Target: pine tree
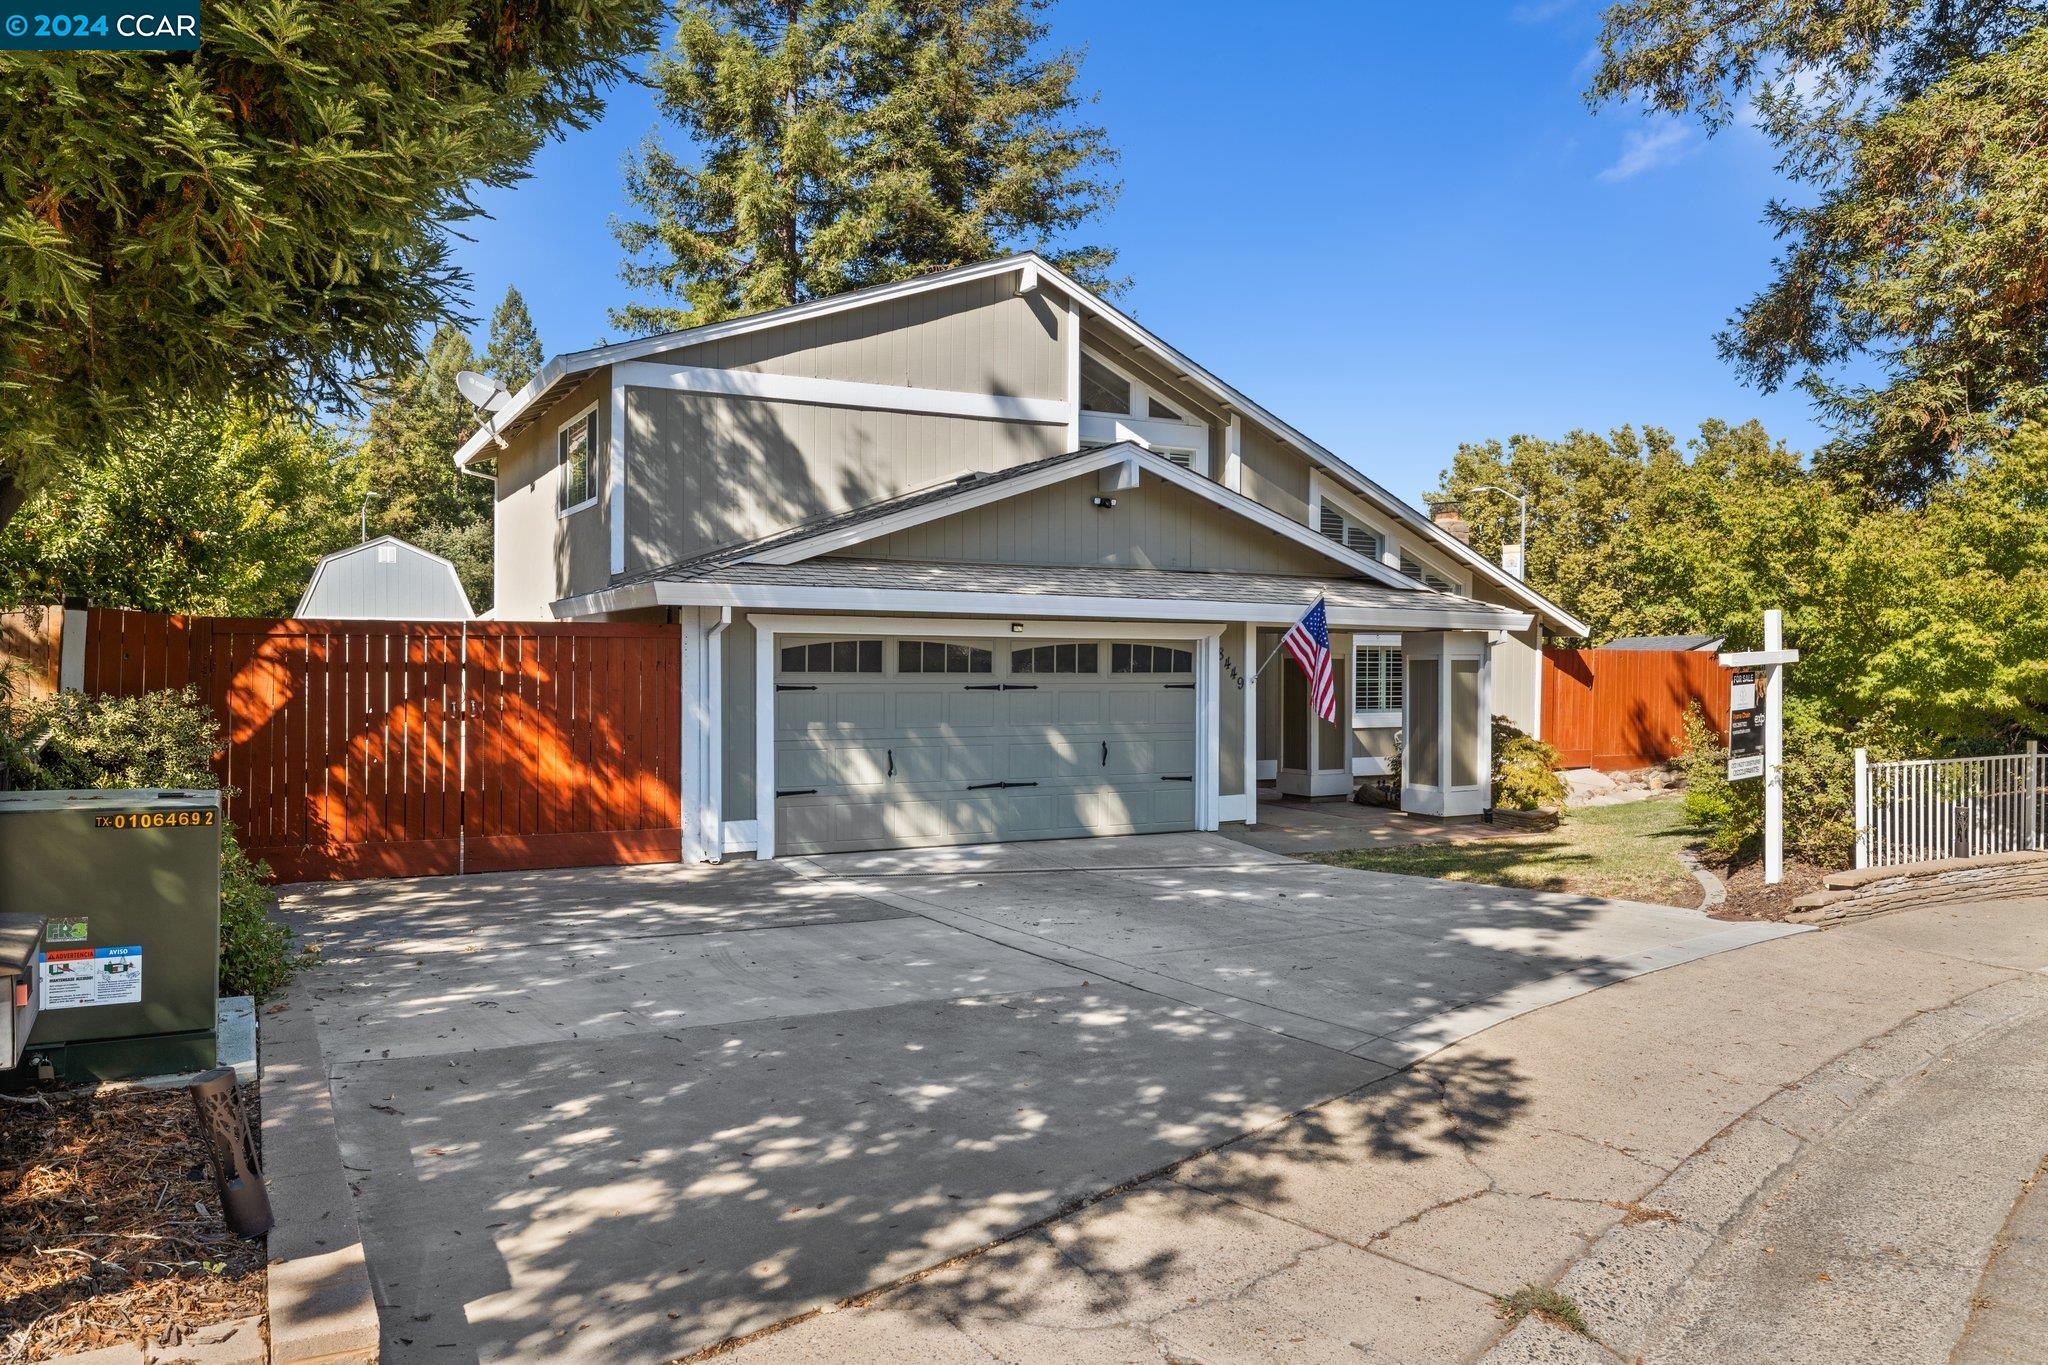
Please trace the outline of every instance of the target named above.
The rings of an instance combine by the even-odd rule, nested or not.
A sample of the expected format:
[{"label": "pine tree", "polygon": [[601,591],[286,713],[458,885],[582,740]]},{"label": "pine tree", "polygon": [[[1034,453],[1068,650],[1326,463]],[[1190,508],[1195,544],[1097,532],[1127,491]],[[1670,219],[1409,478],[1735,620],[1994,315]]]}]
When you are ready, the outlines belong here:
[{"label": "pine tree", "polygon": [[325,408],[344,402],[361,375],[391,372],[414,352],[421,324],[450,316],[462,276],[450,258],[451,226],[476,213],[475,188],[515,183],[542,142],[598,117],[604,91],[655,38],[659,0],[580,0],[572,4],[487,4],[438,0],[282,0],[258,5],[206,4],[204,42],[197,51],[0,52],[0,301],[0,524],[36,485],[73,462],[113,448],[124,426],[167,402],[221,403],[231,394]]},{"label": "pine tree", "polygon": [[365,437],[355,459],[356,495],[370,497],[368,522],[372,531],[417,541],[436,530],[457,531],[492,517],[492,500],[490,483],[461,473],[451,456],[475,425],[476,412],[455,386],[456,373],[477,366],[471,343],[461,330],[444,324],[435,334],[423,358],[385,385],[370,407]]},{"label": "pine tree", "polygon": [[1102,128],[1079,122],[1078,53],[1041,50],[1048,31],[1035,0],[679,0],[675,41],[652,71],[662,111],[703,155],[693,163],[650,138],[629,165],[625,189],[643,216],[618,226],[626,281],[672,300],[614,310],[614,324],[641,333],[707,322],[972,262],[1028,245],[1096,287],[1115,289],[1113,249],[1067,242],[1068,235],[1108,208],[1119,187],[1104,174],[1117,158]]},{"label": "pine tree", "polygon": [[542,345],[522,296],[516,288],[510,286],[491,319],[488,345],[482,363],[485,371],[510,393],[517,393],[539,370],[544,360]]}]

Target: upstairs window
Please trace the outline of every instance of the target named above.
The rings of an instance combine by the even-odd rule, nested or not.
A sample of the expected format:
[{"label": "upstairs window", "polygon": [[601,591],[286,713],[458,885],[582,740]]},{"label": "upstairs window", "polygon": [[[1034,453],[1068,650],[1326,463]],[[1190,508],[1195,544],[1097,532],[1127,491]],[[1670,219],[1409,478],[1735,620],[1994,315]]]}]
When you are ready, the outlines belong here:
[{"label": "upstairs window", "polygon": [[559,510],[565,513],[593,503],[597,496],[595,453],[597,446],[597,413],[594,407],[558,430],[558,441]]},{"label": "upstairs window", "polygon": [[1194,466],[1195,453],[1192,449],[1161,446],[1150,446],[1152,450],[1172,463],[1191,470]]},{"label": "upstairs window", "polygon": [[1379,559],[1383,548],[1380,536],[1369,528],[1349,518],[1327,501],[1320,504],[1319,532],[1324,536],[1367,558]]},{"label": "upstairs window", "polygon": [[1166,405],[1155,395],[1147,395],[1147,413],[1150,418],[1159,420],[1186,421],[1179,412]]},{"label": "upstairs window", "polygon": [[1090,411],[1131,416],[1132,402],[1131,385],[1128,381],[1093,356],[1084,353],[1081,362],[1081,395],[1083,408]]},{"label": "upstairs window", "polygon": [[1011,670],[1013,674],[1092,674],[1098,672],[1098,646],[1094,643],[1067,643],[1015,649],[1012,653]]},{"label": "upstairs window", "polygon": [[1353,684],[1354,688],[1354,712],[1398,712],[1402,706],[1403,659],[1401,649],[1381,646],[1358,646],[1354,652]]},{"label": "upstairs window", "polygon": [[878,674],[882,672],[882,640],[830,641],[788,646],[781,650],[781,671],[785,673],[857,673]]},{"label": "upstairs window", "polygon": [[1431,589],[1442,592],[1457,593],[1461,591],[1460,586],[1442,575],[1428,569],[1404,552],[1399,558],[1399,568],[1403,574],[1421,581]]},{"label": "upstairs window", "polygon": [[900,640],[898,652],[898,674],[992,674],[993,650],[963,644],[929,641]]},{"label": "upstairs window", "polygon": [[1163,645],[1117,643],[1111,645],[1111,673],[1116,674],[1172,674],[1192,672],[1192,652]]}]

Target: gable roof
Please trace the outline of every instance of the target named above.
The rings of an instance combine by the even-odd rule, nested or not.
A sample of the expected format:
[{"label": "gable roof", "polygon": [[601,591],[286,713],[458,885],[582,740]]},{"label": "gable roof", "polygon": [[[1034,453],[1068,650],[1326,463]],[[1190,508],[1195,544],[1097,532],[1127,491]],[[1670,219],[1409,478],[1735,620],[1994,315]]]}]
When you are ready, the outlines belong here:
[{"label": "gable roof", "polygon": [[1244,414],[1270,430],[1356,494],[1364,496],[1438,552],[1473,569],[1498,588],[1531,606],[1570,635],[1591,635],[1591,626],[1439,527],[1428,515],[1413,507],[1075,281],[1032,251],[751,315],[557,356],[464,443],[454,458],[464,468],[502,437],[559,401],[561,380],[580,377],[599,368],[747,332],[787,325],[974,280],[1023,271],[1027,289],[1050,282],[1099,321],[1132,342],[1156,354],[1187,381],[1206,391],[1226,409]]},{"label": "gable roof", "polygon": [[992,473],[972,475],[807,521],[749,542],[720,548],[683,561],[615,579],[613,586],[650,581],[685,581],[733,564],[791,565],[964,511],[1089,474],[1126,464],[1221,507],[1332,562],[1333,566],[1395,590],[1445,596],[1388,566],[1345,547],[1235,491],[1189,471],[1131,441],[1064,453]]}]

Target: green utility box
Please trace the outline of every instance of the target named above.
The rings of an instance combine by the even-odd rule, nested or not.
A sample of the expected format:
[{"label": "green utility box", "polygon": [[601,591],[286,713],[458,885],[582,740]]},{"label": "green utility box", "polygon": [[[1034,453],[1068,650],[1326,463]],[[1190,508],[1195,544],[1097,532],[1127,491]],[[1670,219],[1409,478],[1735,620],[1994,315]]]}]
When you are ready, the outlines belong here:
[{"label": "green utility box", "polygon": [[219,792],[197,790],[0,792],[0,913],[40,916],[46,921],[31,984],[36,1011],[18,1071],[22,1077],[65,1082],[128,1078],[208,1069],[216,1065],[221,815]]}]

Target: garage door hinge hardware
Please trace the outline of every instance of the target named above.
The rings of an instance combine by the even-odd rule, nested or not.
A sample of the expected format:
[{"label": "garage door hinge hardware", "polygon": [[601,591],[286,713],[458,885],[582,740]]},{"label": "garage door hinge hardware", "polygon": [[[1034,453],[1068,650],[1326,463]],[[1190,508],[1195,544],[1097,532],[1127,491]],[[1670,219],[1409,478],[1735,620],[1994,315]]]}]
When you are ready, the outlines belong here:
[{"label": "garage door hinge hardware", "polygon": [[812,691],[817,690],[817,685],[805,685],[775,684],[776,693],[791,691]]},{"label": "garage door hinge hardware", "polygon": [[1162,685],[1168,690],[1194,690],[1195,684],[1191,683],[1170,683]]},{"label": "garage door hinge hardware", "polygon": [[1037,685],[1002,684],[995,684],[975,685],[964,685],[964,690],[990,690],[997,691],[1020,690],[1038,690]]},{"label": "garage door hinge hardware", "polygon": [[998,781],[988,783],[970,784],[966,790],[1000,789],[1034,787],[1040,784],[1035,781]]},{"label": "garage door hinge hardware", "polygon": [[777,790],[775,794],[778,798],[783,797],[816,794],[818,789],[788,789],[786,790]]},{"label": "garage door hinge hardware", "polygon": [[1162,775],[1161,780],[1165,781],[1184,782],[1193,782],[1193,775]]}]

